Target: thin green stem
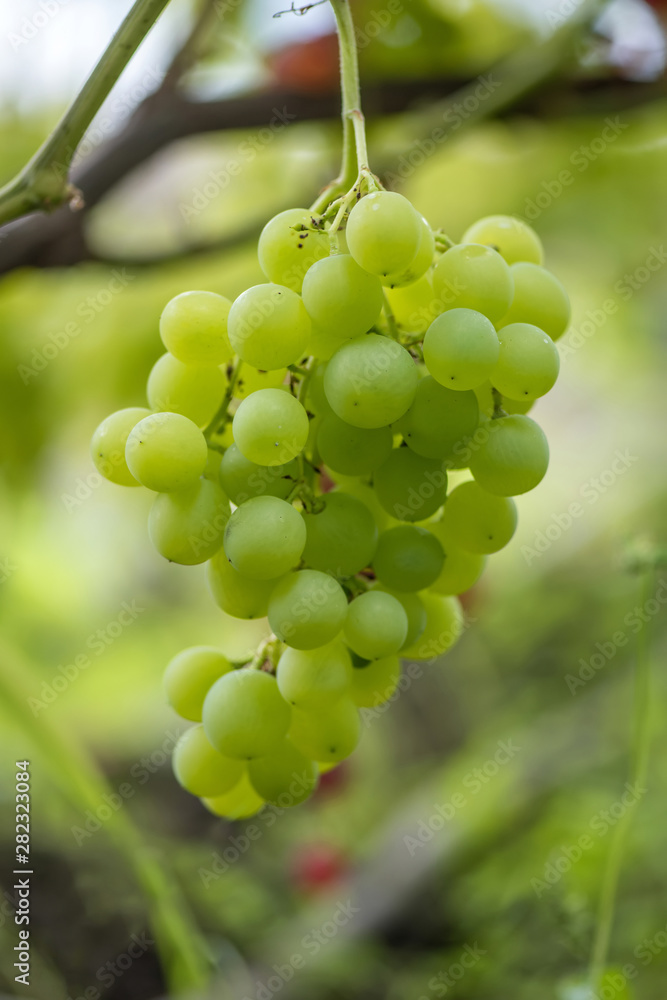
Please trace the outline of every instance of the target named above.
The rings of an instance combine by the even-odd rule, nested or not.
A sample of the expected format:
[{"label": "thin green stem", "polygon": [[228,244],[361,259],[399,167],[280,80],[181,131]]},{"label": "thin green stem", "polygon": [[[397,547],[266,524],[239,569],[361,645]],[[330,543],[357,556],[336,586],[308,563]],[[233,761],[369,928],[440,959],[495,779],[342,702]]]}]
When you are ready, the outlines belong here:
[{"label": "thin green stem", "polygon": [[392,338],[398,341],[400,337],[394,314],[389,301],[386,291],[383,291],[383,309],[389,333]]},{"label": "thin green stem", "polygon": [[230,403],[232,399],[233,395],[243,362],[240,358],[235,357],[229,372],[229,379],[223,399],[218,409],[206,428],[205,427],[204,435],[207,441],[219,430],[226,420]]}]

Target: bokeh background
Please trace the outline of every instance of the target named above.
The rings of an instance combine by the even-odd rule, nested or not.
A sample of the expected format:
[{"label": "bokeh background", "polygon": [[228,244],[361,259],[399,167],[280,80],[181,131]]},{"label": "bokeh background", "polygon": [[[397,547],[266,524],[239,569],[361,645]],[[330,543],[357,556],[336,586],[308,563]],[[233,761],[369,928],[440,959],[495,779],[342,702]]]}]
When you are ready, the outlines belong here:
[{"label": "bokeh background", "polygon": [[[552,443],[552,465],[542,485],[519,501],[520,525],[511,546],[491,559],[483,581],[465,600],[469,628],[443,661],[421,666],[389,709],[369,715],[361,747],[304,807],[234,824],[214,819],[172,779],[168,757],[182,725],[165,703],[160,684],[165,662],[186,644],[220,644],[242,656],[263,627],[226,620],[207,594],[203,569],[167,565],[152,549],[145,530],[148,498],[99,480],[88,457],[90,433],[107,412],[143,402],[146,374],[161,352],[157,323],[163,303],[182,290],[204,287],[232,297],[261,278],[253,244],[264,221],[286,207],[309,202],[336,171],[340,137],[333,18],[327,6],[274,18],[281,0],[173,1],[95,120],[75,167],[89,206],[0,231],[0,658],[2,833],[0,983],[7,996],[139,1000],[188,993],[207,950],[217,967],[214,997],[302,1000],[576,999],[590,950],[602,874],[629,771],[633,681],[638,642],[650,647],[653,671],[651,773],[629,836],[611,945],[613,965],[625,970],[613,997],[664,1000],[667,981],[665,680],[667,569],[641,581],[631,564],[664,544],[666,487],[667,111],[665,4],[623,0],[594,5],[564,0],[353,0],[373,167],[456,240],[477,217],[500,211],[531,221],[545,242],[548,264],[568,287],[573,301],[573,327],[562,341],[559,385],[533,411]],[[0,180],[8,180],[32,154],[85,79],[130,4],[127,0],[14,0],[0,8]],[[12,857],[15,760],[31,760],[33,877],[30,989],[14,984]],[[481,78],[491,96],[471,98]],[[428,140],[445,121],[444,139]]]}]

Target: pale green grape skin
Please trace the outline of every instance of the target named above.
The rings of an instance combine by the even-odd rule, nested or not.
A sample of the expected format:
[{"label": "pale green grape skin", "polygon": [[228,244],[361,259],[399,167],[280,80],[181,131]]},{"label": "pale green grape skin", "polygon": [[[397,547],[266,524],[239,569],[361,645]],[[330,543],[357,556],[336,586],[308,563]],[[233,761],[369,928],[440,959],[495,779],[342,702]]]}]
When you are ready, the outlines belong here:
[{"label": "pale green grape skin", "polygon": [[429,589],[435,593],[448,596],[459,595],[471,589],[479,580],[486,564],[487,557],[482,554],[466,551],[458,545],[446,538],[442,521],[434,523],[432,531],[441,540],[445,553],[445,558],[443,568],[439,576]]},{"label": "pale green grape skin", "polygon": [[225,297],[209,291],[187,291],[176,296],[167,303],[160,318],[160,335],[167,350],[183,363],[201,365],[216,365],[225,363],[233,356],[227,330],[231,302]]},{"label": "pale green grape skin", "polygon": [[313,323],[311,335],[309,342],[309,350],[312,355],[323,362],[327,362],[340,347],[345,340],[314,324]]},{"label": "pale green grape skin", "polygon": [[245,668],[224,675],[215,682],[205,697],[202,714],[204,729],[209,740],[221,754],[237,759],[248,760],[267,755],[286,735],[290,725],[291,709],[281,696],[274,676],[259,670]]},{"label": "pale green grape skin", "polygon": [[303,450],[309,435],[309,424],[307,412],[299,401],[284,390],[267,388],[254,393],[241,402],[233,418],[232,429],[235,443],[248,460],[262,466],[274,466],[287,464]]},{"label": "pale green grape skin", "polygon": [[468,481],[457,486],[448,497],[445,506],[439,534],[443,540],[445,547],[451,542],[469,552],[484,555],[495,553],[507,545],[515,533],[518,518],[515,502],[509,497],[499,496],[488,493],[475,481]]},{"label": "pale green grape skin", "polygon": [[167,699],[172,708],[183,718],[196,722],[201,722],[203,702],[206,694],[214,682],[222,675],[232,670],[232,665],[220,650],[209,646],[195,646],[183,650],[170,660],[164,673],[163,684]]},{"label": "pale green grape skin", "polygon": [[387,288],[385,292],[394,316],[395,321],[399,330],[404,333],[425,333],[432,322],[442,310],[436,298],[430,274],[426,274],[412,284],[394,288]]},{"label": "pale green grape skin", "polygon": [[283,653],[278,663],[277,672],[277,683],[283,698],[292,706],[306,711],[310,709],[322,709],[347,693],[351,679],[351,666],[349,654],[343,643],[337,639],[325,646],[309,650],[299,650],[288,647]]},{"label": "pale green grape skin", "polygon": [[172,760],[174,773],[179,784],[190,793],[197,796],[217,796],[230,791],[239,781],[243,772],[243,764],[238,760],[225,757],[212,746],[205,733],[203,726],[197,725],[186,731],[179,740],[174,749]]},{"label": "pale green grape skin", "polygon": [[231,501],[237,506],[254,497],[261,496],[272,496],[285,499],[293,488],[299,475],[299,466],[297,461],[293,460],[284,465],[272,466],[260,466],[245,457],[236,444],[232,444],[226,451],[220,463],[219,476],[222,487]]},{"label": "pale green grape skin", "polygon": [[225,389],[225,378],[219,367],[185,364],[166,352],[154,365],[149,375],[147,385],[147,396],[149,404],[154,411],[166,411],[179,413],[191,420],[200,428],[206,427],[215,414],[221,402]]},{"label": "pale green grape skin", "polygon": [[416,366],[408,351],[396,342],[376,334],[370,334],[355,339],[342,346],[328,363],[324,378],[324,388],[329,404],[340,419],[356,427],[365,428],[379,428],[397,421],[413,402],[419,378]]},{"label": "pale green grape skin", "polygon": [[382,508],[394,518],[404,521],[421,521],[435,514],[445,501],[447,486],[447,476],[443,461],[423,458],[407,447],[395,448],[388,459],[374,474],[374,488]]},{"label": "pale green grape skin", "polygon": [[404,287],[413,284],[426,274],[432,264],[435,251],[435,237],[426,219],[418,214],[420,229],[420,234],[417,254],[409,266],[399,273],[390,274],[383,278],[383,285],[392,288]]},{"label": "pale green grape skin", "polygon": [[382,278],[404,272],[409,268],[418,253],[421,234],[421,218],[406,198],[398,193],[386,191],[378,191],[361,198],[351,210],[345,232],[350,254],[363,269]]},{"label": "pale green grape skin", "polygon": [[207,454],[207,460],[204,470],[202,474],[205,478],[217,483],[219,479],[219,475],[222,458],[221,452],[213,448],[209,448]]},{"label": "pale green grape skin", "polygon": [[307,567],[343,578],[352,576],[369,565],[374,555],[378,537],[378,530],[372,514],[362,502],[344,492],[332,492],[321,498],[322,509],[317,512],[304,512],[302,516],[306,529],[306,541],[302,557]]},{"label": "pale green grape skin", "polygon": [[188,489],[169,493],[161,493],[156,496],[149,512],[148,529],[150,539],[157,551],[167,560],[184,565],[195,565],[207,561],[216,553],[222,544],[225,529],[230,517],[230,505],[222,489],[217,483],[204,478]]},{"label": "pale green grape skin", "polygon": [[435,536],[423,528],[412,525],[401,525],[382,533],[379,537],[377,548],[372,565],[378,580],[388,587],[406,592],[417,591],[427,588],[436,580],[444,565],[444,554],[441,544]]},{"label": "pale green grape skin", "polygon": [[202,803],[211,813],[231,821],[246,819],[258,813],[265,804],[265,800],[260,797],[250,783],[246,770],[244,769],[240,780],[230,791],[220,796],[202,798]]},{"label": "pale green grape skin", "polygon": [[243,292],[233,303],[229,315],[228,328],[230,342],[234,350],[246,364],[262,370],[282,369],[301,360],[305,354],[311,330],[311,323],[300,296],[289,288],[278,284],[268,283],[254,286]]},{"label": "pale green grape skin", "polygon": [[386,459],[392,450],[393,438],[391,430],[388,426],[376,428],[360,428],[347,423],[332,413],[324,417],[320,425],[317,440],[317,445],[320,456],[325,465],[335,472],[350,476],[364,475],[377,469]]},{"label": "pale green grape skin", "polygon": [[398,656],[395,655],[369,661],[363,666],[355,666],[352,671],[351,696],[357,707],[373,708],[386,703],[394,694],[397,690],[401,675],[401,663]]},{"label": "pale green grape skin", "polygon": [[348,606],[344,591],[336,580],[327,574],[315,570],[305,569],[287,575],[277,583],[269,599],[268,616],[270,625],[277,637],[293,648],[304,650],[313,649],[331,642],[341,631],[347,614]]},{"label": "pale green grape skin", "polygon": [[319,772],[316,763],[298,750],[286,739],[273,748],[270,755],[251,761],[248,766],[248,776],[251,784],[263,799],[282,808],[291,808],[307,800],[316,788],[319,780]]},{"label": "pale green grape skin", "polygon": [[456,597],[439,595],[427,591],[420,595],[426,610],[427,622],[423,633],[413,645],[404,649],[401,654],[405,659],[422,660],[434,660],[450,649],[457,641],[463,630],[463,616],[460,604]]},{"label": "pale green grape skin", "polygon": [[469,308],[453,308],[434,319],[425,336],[423,346],[425,363],[430,373],[441,385],[454,390],[471,390],[479,386],[489,378],[497,363],[500,349],[498,337],[492,323],[481,313]]},{"label": "pale green grape skin", "polygon": [[357,747],[361,734],[361,724],[358,711],[351,698],[344,697],[339,699],[325,710],[316,712],[293,709],[288,739],[299,751],[307,757],[322,763],[340,762],[351,754]]},{"label": "pale green grape skin", "polygon": [[511,304],[514,292],[513,274],[502,257],[492,248],[478,244],[459,244],[446,251],[439,259],[434,267],[433,282],[435,293],[445,309],[467,308],[481,313],[494,323],[505,316]]},{"label": "pale green grape skin", "polygon": [[538,327],[525,323],[514,323],[499,329],[498,336],[500,350],[498,361],[490,376],[492,384],[503,396],[518,400],[531,400],[544,395],[553,387],[558,376],[560,365],[559,355],[552,339]]},{"label": "pale green grape skin", "polygon": [[548,270],[535,264],[520,262],[512,265],[511,269],[514,285],[514,296],[510,306],[497,325],[504,326],[516,323],[527,323],[538,327],[555,341],[563,335],[569,324],[571,316],[571,309],[568,295],[560,281]]},{"label": "pale green grape skin", "polygon": [[234,398],[241,400],[258,390],[266,388],[278,389],[284,383],[287,372],[287,368],[281,368],[271,371],[261,370],[246,364],[242,364],[234,389]]},{"label": "pale green grape skin", "polygon": [[401,649],[411,646],[422,634],[426,626],[426,612],[420,597],[414,592],[407,592],[390,588],[379,582],[373,588],[383,592],[388,593],[396,599],[402,606],[406,614],[408,623],[408,629],[405,641]]},{"label": "pale green grape skin", "polygon": [[489,245],[498,251],[508,264],[524,261],[542,265],[544,255],[543,246],[537,233],[528,225],[518,218],[502,215],[493,215],[481,219],[472,224],[463,235],[462,242]]},{"label": "pale green grape skin", "polygon": [[224,548],[230,563],[241,575],[254,580],[274,579],[287,573],[299,563],[306,543],[307,531],[302,517],[292,505],[279,498],[271,496],[262,496],[250,499],[237,508],[230,517],[224,533]]},{"label": "pale green grape skin", "polygon": [[[261,269],[269,281],[289,288],[297,293],[301,292],[304,276],[309,269],[316,261],[329,256],[329,240],[326,231],[317,232],[312,229],[313,223],[311,215],[306,208],[286,209],[271,219],[264,227],[258,241],[258,258]],[[304,231],[304,227],[309,227],[308,231]]]},{"label": "pale green grape skin", "polygon": [[475,394],[470,390],[456,391],[443,386],[430,375],[420,379],[412,406],[393,427],[402,434],[407,445],[417,454],[425,458],[453,459],[459,450],[474,433],[479,423],[479,406]]},{"label": "pale green grape skin", "polygon": [[473,389],[479,404],[480,417],[492,417],[495,410],[495,401],[493,392],[493,388],[490,381],[486,381]]},{"label": "pale green grape skin", "polygon": [[319,337],[324,335],[338,340],[339,344],[367,332],[377,321],[382,308],[382,287],[378,278],[363,270],[349,254],[337,254],[315,263],[307,273],[303,283],[303,303],[314,327],[318,330]]},{"label": "pale green grape skin", "polygon": [[391,520],[390,516],[381,505],[376,492],[371,486],[357,478],[337,477],[337,480],[342,479],[337,489],[361,501],[369,510],[373,516],[379,531],[389,527]]},{"label": "pale green grape skin", "polygon": [[506,497],[520,495],[533,489],[540,483],[547,471],[549,460],[549,447],[543,431],[531,418],[524,415],[511,415],[490,421],[488,434],[472,453],[470,461],[470,470],[481,488],[490,493]]},{"label": "pale green grape skin", "polygon": [[238,619],[252,620],[267,616],[269,599],[276,583],[276,579],[257,581],[243,576],[234,569],[221,547],[207,565],[207,580],[213,597],[217,605],[227,614]]},{"label": "pale green grape skin", "polygon": [[534,406],[536,402],[536,399],[529,399],[517,400],[504,396],[502,398],[502,407],[505,412],[510,415],[515,414],[527,414]]},{"label": "pale green grape skin", "polygon": [[407,616],[400,602],[389,593],[376,590],[371,590],[358,596],[350,603],[343,630],[343,636],[346,643],[357,655],[369,660],[387,657],[398,652],[404,645],[408,630],[408,621]]},{"label": "pale green grape skin", "polygon": [[110,482],[124,486],[140,486],[141,484],[132,474],[126,462],[125,453],[128,436],[139,421],[151,414],[147,408],[133,407],[114,412],[99,424],[92,436],[90,448],[92,460],[98,472]]},{"label": "pale green grape skin", "polygon": [[149,415],[138,422],[128,436],[125,453],[128,468],[134,477],[147,488],[160,493],[185,489],[194,485],[202,474],[207,463],[208,451],[206,441],[200,429],[183,415],[167,412],[162,412]]},{"label": "pale green grape skin", "polygon": [[307,408],[319,416],[327,416],[333,413],[326,397],[324,389],[324,376],[327,366],[326,361],[320,361],[311,372],[310,378],[307,386],[306,401]]}]

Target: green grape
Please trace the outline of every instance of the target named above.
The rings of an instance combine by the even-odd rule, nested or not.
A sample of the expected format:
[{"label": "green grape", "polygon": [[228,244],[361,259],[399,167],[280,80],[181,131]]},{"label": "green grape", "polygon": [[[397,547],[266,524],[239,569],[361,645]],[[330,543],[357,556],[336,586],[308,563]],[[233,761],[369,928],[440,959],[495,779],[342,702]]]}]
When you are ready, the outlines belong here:
[{"label": "green grape", "polygon": [[269,283],[254,286],[243,292],[233,303],[229,315],[228,329],[230,342],[234,350],[246,364],[262,370],[282,369],[299,361],[305,353],[311,330],[310,320],[300,297],[297,293],[282,285]]},{"label": "green grape", "polygon": [[377,548],[372,564],[378,580],[390,588],[407,592],[421,590],[430,586],[437,578],[443,566],[444,558],[442,547],[436,536],[423,528],[412,525],[401,525],[382,533],[379,537]]},{"label": "green grape", "polygon": [[495,410],[495,404],[494,391],[490,381],[484,381],[481,385],[477,386],[473,390],[477,398],[479,406],[480,416],[492,417]]},{"label": "green grape", "polygon": [[207,565],[207,577],[210,590],[215,601],[224,612],[232,617],[246,620],[262,618],[267,615],[269,598],[276,583],[275,579],[265,581],[251,580],[237,572],[228,560],[222,547]]},{"label": "green grape", "polygon": [[157,494],[149,511],[148,524],[149,537],[155,548],[165,559],[184,565],[194,565],[207,561],[216,553],[222,544],[225,529],[230,517],[230,505],[219,484],[203,478],[192,487],[175,492]]},{"label": "green grape", "polygon": [[252,785],[263,799],[282,808],[288,808],[298,805],[308,799],[317,786],[319,779],[317,764],[302,753],[286,739],[273,748],[270,755],[251,761],[248,766],[248,776]]},{"label": "green grape", "polygon": [[242,575],[255,580],[274,579],[287,573],[299,563],[307,538],[306,526],[300,514],[290,503],[273,496],[261,496],[250,499],[235,509],[230,518],[224,533],[224,548],[230,563]]},{"label": "green grape", "polygon": [[154,365],[149,375],[147,386],[147,396],[149,404],[154,411],[166,411],[179,413],[191,420],[200,427],[206,427],[215,414],[222,400],[225,388],[225,378],[219,367],[185,364],[166,352]]},{"label": "green grape", "polygon": [[416,366],[408,351],[393,340],[376,334],[371,334],[354,339],[342,346],[328,363],[324,378],[324,387],[329,404],[339,418],[356,427],[365,428],[377,428],[393,423],[406,411],[413,401],[419,379]]},{"label": "green grape", "polygon": [[533,399],[514,400],[508,397],[503,397],[502,402],[502,409],[508,414],[527,414],[534,406],[537,400]]},{"label": "green grape", "polygon": [[458,485],[447,498],[439,533],[446,550],[450,542],[471,553],[490,554],[497,552],[509,543],[515,532],[517,524],[517,512],[515,502],[509,497],[493,495],[485,491],[473,480]]},{"label": "green grape", "polygon": [[344,341],[330,332],[313,324],[309,345],[310,353],[319,360],[324,362],[328,361],[339,348]]},{"label": "green grape", "polygon": [[301,452],[308,438],[309,428],[308,416],[305,409],[297,399],[284,390],[267,388],[257,391],[241,402],[233,418],[232,430],[235,442],[242,453],[249,461],[265,466],[277,466],[286,464]]},{"label": "green grape", "polygon": [[226,362],[233,356],[228,336],[228,320],[231,304],[227,298],[209,291],[187,291],[171,299],[165,307],[160,318],[160,336],[167,350],[183,363],[201,365],[218,365]]},{"label": "green grape", "polygon": [[314,264],[307,273],[303,283],[303,302],[314,327],[323,335],[336,339],[340,343],[363,334],[371,328],[379,317],[383,304],[382,287],[378,278],[363,270],[349,254],[336,254]]},{"label": "green grape", "polygon": [[473,452],[470,462],[470,470],[482,489],[494,494],[505,497],[518,495],[529,491],[539,484],[546,473],[549,461],[549,447],[543,431],[532,419],[524,415],[512,415],[489,421],[488,433]]},{"label": "green grape", "polygon": [[288,739],[299,751],[307,757],[322,763],[340,762],[351,754],[358,744],[361,733],[361,724],[358,711],[351,698],[344,697],[329,705],[327,709],[316,712],[293,709]]},{"label": "green grape", "polygon": [[441,540],[445,553],[444,566],[436,581],[430,585],[430,590],[440,595],[457,595],[466,592],[476,584],[482,573],[486,563],[486,556],[482,554],[466,551],[447,537],[442,521],[435,523],[432,529],[437,538]]},{"label": "green grape", "polygon": [[406,333],[424,333],[441,310],[437,301],[430,276],[426,274],[415,282],[407,286],[386,289],[386,295],[394,315],[395,321],[400,331]]},{"label": "green grape", "polygon": [[417,660],[434,660],[452,647],[463,632],[463,617],[460,604],[456,597],[435,594],[427,591],[421,595],[427,616],[426,626],[420,638],[411,646],[402,651],[403,658]]},{"label": "green grape", "polygon": [[388,426],[376,428],[360,428],[347,423],[332,412],[321,421],[317,438],[317,447],[322,460],[332,471],[351,476],[361,475],[376,470],[386,459],[392,450],[393,436],[391,430]]},{"label": "green grape", "polygon": [[305,569],[287,575],[276,584],[269,601],[268,616],[270,625],[277,637],[292,647],[301,650],[313,649],[327,644],[339,634],[346,618],[348,606],[344,591],[338,582],[326,573]]},{"label": "green grape", "polygon": [[201,722],[204,697],[212,685],[218,678],[233,668],[222,652],[211,646],[196,646],[182,650],[167,665],[164,676],[164,687],[167,699],[172,708],[183,718],[197,722]]},{"label": "green grape", "polygon": [[244,769],[240,780],[230,791],[221,796],[202,798],[203,805],[216,816],[220,816],[231,821],[246,819],[256,814],[265,804],[265,800],[260,797],[250,783],[247,773]]},{"label": "green grape", "polygon": [[465,308],[478,311],[494,322],[504,317],[512,301],[514,290],[512,272],[500,254],[490,247],[477,244],[464,243],[452,247],[441,256],[434,267],[433,282],[435,293],[446,309]]},{"label": "green grape", "polygon": [[383,284],[391,288],[407,286],[416,282],[428,271],[432,264],[435,251],[435,238],[428,221],[418,214],[420,229],[419,241],[417,254],[409,266],[400,272],[388,275],[383,280]]},{"label": "green grape", "polygon": [[304,512],[302,516],[307,534],[303,557],[305,563],[308,567],[340,577],[352,576],[369,565],[374,555],[378,536],[377,526],[371,513],[362,502],[344,492],[333,492],[321,498],[322,508],[316,513]]},{"label": "green grape", "polygon": [[234,389],[234,397],[240,400],[244,399],[255,391],[266,388],[280,388],[285,381],[288,369],[282,368],[270,371],[260,370],[249,365],[242,364]]},{"label": "green grape", "polygon": [[207,738],[203,726],[197,725],[186,731],[179,740],[174,749],[172,763],[175,776],[180,785],[191,794],[198,796],[216,796],[227,792],[235,786],[242,776],[243,768],[241,761],[224,756],[213,747]]},{"label": "green grape", "polygon": [[457,391],[444,387],[431,376],[426,376],[420,380],[413,403],[401,419],[394,425],[394,429],[401,433],[407,445],[421,457],[428,458],[453,459],[458,450],[456,446],[466,442],[474,433],[479,423],[479,407],[476,396],[471,390]]},{"label": "green grape", "polygon": [[285,465],[271,466],[260,466],[245,457],[236,444],[232,444],[226,451],[220,464],[219,479],[226,494],[235,505],[240,505],[250,498],[260,496],[273,496],[285,499],[292,490],[299,475],[299,464],[295,459]]},{"label": "green grape", "polygon": [[214,683],[205,697],[202,714],[204,729],[209,740],[220,753],[235,759],[252,759],[270,754],[287,733],[290,725],[291,710],[280,694],[275,678],[271,675],[260,670],[245,668],[225,674]]},{"label": "green grape", "polygon": [[502,215],[493,215],[481,219],[471,225],[464,235],[461,242],[489,245],[499,252],[509,265],[523,260],[540,265],[544,256],[542,243],[536,232],[528,225],[518,218]]},{"label": "green grape", "polygon": [[366,483],[358,479],[336,476],[339,483],[336,491],[341,490],[347,494],[361,501],[369,510],[372,514],[379,532],[390,526],[391,518],[381,505],[374,489]]},{"label": "green grape", "polygon": [[301,292],[304,277],[309,268],[317,261],[329,256],[329,240],[326,231],[317,232],[313,230],[313,219],[308,210],[300,207],[283,211],[270,220],[264,227],[258,241],[258,257],[260,266],[269,281],[288,287],[297,293]]},{"label": "green grape", "polygon": [[393,450],[390,456],[374,475],[374,488],[383,509],[396,519],[404,521],[421,521],[435,514],[445,501],[447,486],[447,475],[443,461],[423,458],[409,448],[402,447]]},{"label": "green grape", "polygon": [[370,590],[357,597],[350,603],[343,630],[344,641],[357,655],[369,660],[389,656],[399,651],[405,643],[408,629],[408,621],[406,613],[398,600],[390,594],[377,590]]},{"label": "green grape", "polygon": [[488,379],[498,361],[499,351],[499,340],[492,323],[481,313],[469,308],[454,308],[437,317],[430,326],[424,338],[423,348],[425,364],[433,377],[442,385],[455,390],[469,390],[479,386]]},{"label": "green grape", "polygon": [[412,645],[424,631],[426,624],[426,611],[420,598],[416,593],[394,590],[378,582],[374,589],[388,593],[396,599],[402,606],[406,614],[408,622],[408,630],[402,649]]},{"label": "green grape", "polygon": [[360,199],[351,210],[345,231],[350,254],[363,269],[382,278],[401,273],[409,268],[418,253],[422,230],[421,218],[406,198],[398,193],[386,191],[376,191]]},{"label": "green grape", "polygon": [[320,361],[311,372],[307,386],[306,401],[306,405],[309,410],[320,416],[327,416],[333,413],[326,397],[324,389],[324,376],[327,366],[326,361]]},{"label": "green grape", "polygon": [[217,483],[219,479],[220,468],[223,455],[215,448],[209,448],[207,452],[207,461],[202,475],[206,478]]},{"label": "green grape", "polygon": [[126,461],[131,474],[144,486],[157,492],[169,492],[185,489],[195,484],[204,470],[208,456],[207,444],[203,434],[193,422],[179,414],[167,412],[153,413],[139,421],[128,435],[125,452]]},{"label": "green grape", "polygon": [[505,396],[518,400],[534,399],[543,395],[551,389],[555,383],[559,372],[560,361],[558,352],[551,338],[537,327],[526,323],[514,323],[499,329],[498,336],[500,350],[498,361],[491,375],[492,384]]},{"label": "green grape", "polygon": [[91,456],[97,471],[109,481],[122,486],[137,486],[141,485],[129,470],[125,456],[126,445],[129,434],[140,420],[150,415],[150,410],[139,407],[133,407],[116,411],[103,420],[96,429],[92,437],[90,446]]},{"label": "green grape", "polygon": [[349,689],[351,674],[350,657],[343,643],[337,639],[323,647],[307,650],[299,650],[288,647],[279,660],[277,671],[277,683],[283,698],[294,707],[305,710],[323,708],[345,694]]},{"label": "green grape", "polygon": [[357,666],[352,670],[351,693],[352,699],[357,706],[370,708],[378,706],[388,701],[397,689],[401,674],[401,663],[399,657],[395,655],[365,662],[362,666]]},{"label": "green grape", "polygon": [[559,280],[548,270],[534,263],[513,263],[511,270],[514,283],[514,296],[511,304],[498,325],[503,326],[516,323],[526,323],[536,326],[547,334],[555,341],[561,337],[569,325],[571,314],[571,308],[567,293]]}]

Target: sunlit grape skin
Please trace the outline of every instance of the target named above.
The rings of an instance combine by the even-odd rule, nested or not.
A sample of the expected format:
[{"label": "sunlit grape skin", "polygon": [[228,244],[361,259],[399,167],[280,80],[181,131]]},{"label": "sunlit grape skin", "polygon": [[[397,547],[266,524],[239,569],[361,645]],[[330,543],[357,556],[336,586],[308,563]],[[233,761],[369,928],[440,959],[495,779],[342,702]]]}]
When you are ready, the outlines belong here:
[{"label": "sunlit grape skin", "polygon": [[201,428],[206,427],[218,409],[225,390],[225,379],[221,370],[215,366],[185,364],[167,352],[155,363],[149,375],[147,385],[147,398],[152,409],[179,413],[191,420]]},{"label": "sunlit grape skin", "polygon": [[225,297],[209,291],[186,291],[170,300],[165,307],[160,318],[160,335],[167,350],[179,360],[185,364],[214,365],[223,364],[231,358],[232,352],[227,333],[228,316],[232,303]]},{"label": "sunlit grape skin", "polygon": [[500,347],[498,337],[492,323],[481,313],[469,308],[454,308],[437,317],[428,329],[424,338],[424,360],[433,377],[442,385],[453,390],[473,390],[489,378],[498,361]]},{"label": "sunlit grape skin", "polygon": [[276,579],[295,567],[298,563],[306,543],[307,532],[303,519],[295,508],[285,501],[273,496],[263,496],[250,499],[237,508],[231,516],[225,529],[224,546],[227,557],[234,568],[242,575],[254,580]]},{"label": "sunlit grape skin", "polygon": [[512,273],[504,259],[492,248],[478,244],[459,244],[446,251],[438,260],[433,271],[434,290],[444,309],[467,308],[481,313],[494,322],[505,316],[513,300],[514,284]]},{"label": "sunlit grape skin", "polygon": [[197,722],[201,721],[203,702],[206,694],[212,685],[218,678],[233,668],[220,649],[208,646],[197,646],[182,650],[168,663],[164,677],[164,688],[169,703],[180,716],[186,719]]},{"label": "sunlit grape skin", "polygon": [[382,306],[382,287],[377,277],[367,272],[348,254],[337,254],[315,263],[306,274],[303,284],[303,302],[314,327],[341,343],[367,332],[378,319]]},{"label": "sunlit grape skin", "polygon": [[306,348],[311,328],[311,323],[300,296],[292,290],[282,285],[268,283],[254,286],[241,294],[231,306],[228,323],[228,333],[231,346],[244,362],[258,369],[268,370],[281,369],[300,360]]},{"label": "sunlit grape skin", "polygon": [[512,265],[511,270],[514,286],[514,297],[508,310],[499,320],[498,326],[505,326],[515,323],[529,323],[541,329],[555,341],[559,339],[566,330],[570,320],[571,310],[568,295],[560,281],[546,268],[530,263],[521,262]]},{"label": "sunlit grape skin", "polygon": [[176,778],[183,787],[192,794],[200,796],[214,796],[226,793],[233,788],[242,776],[243,766],[241,762],[220,754],[207,737],[203,726],[197,725],[186,731],[176,745],[173,756],[173,767]]},{"label": "sunlit grape skin", "polygon": [[510,265],[517,262],[529,262],[542,265],[544,254],[542,243],[533,229],[520,219],[511,216],[493,215],[481,219],[472,224],[462,237],[462,243],[472,243],[485,244],[495,248]]},{"label": "sunlit grape skin", "polygon": [[202,716],[204,728],[208,739],[221,754],[237,759],[249,760],[266,755],[287,733],[290,724],[291,710],[280,694],[274,676],[259,670],[242,669],[225,674],[213,684],[204,701]]},{"label": "sunlit grape skin", "polygon": [[413,401],[418,381],[417,369],[408,352],[399,344],[375,333],[353,339],[341,347],[328,363],[324,377],[324,387],[328,402],[339,418],[354,426],[362,428],[378,428],[392,423],[404,414]]},{"label": "sunlit grape skin", "polygon": [[266,388],[253,393],[241,402],[234,417],[232,427],[235,441],[239,449],[248,460],[262,466],[285,465],[301,452],[307,441],[309,430],[308,416],[300,402],[288,393],[280,389]]},{"label": "sunlit grape skin", "polygon": [[542,396],[552,388],[558,376],[560,365],[559,354],[551,338],[538,327],[525,323],[515,323],[501,328],[498,333],[500,350],[497,363],[490,375],[492,383],[503,395],[515,400],[529,400]]},{"label": "sunlit grape skin", "polygon": [[329,242],[327,233],[314,231],[312,215],[304,208],[286,209],[274,217],[264,226],[258,242],[258,257],[260,266],[269,281],[285,286],[298,293],[302,290],[304,277],[308,270],[316,261],[329,255]]},{"label": "sunlit grape skin", "polygon": [[549,450],[546,438],[540,427],[529,417],[522,415],[510,415],[489,421],[488,432],[482,442],[473,453],[470,462],[470,469],[475,479],[483,489],[491,493],[507,497],[519,495],[533,489],[540,483],[547,471],[549,460]]},{"label": "sunlit grape skin", "polygon": [[185,489],[195,484],[205,467],[208,455],[207,445],[204,436],[194,423],[180,414],[162,412],[151,414],[138,422],[128,436],[125,453],[128,468],[138,481],[149,489],[162,493]]},{"label": "sunlit grape skin", "polygon": [[356,203],[350,213],[346,229],[346,238],[350,253],[362,268],[384,279],[391,275],[400,274],[410,267],[418,252],[421,235],[421,219],[405,197],[395,192],[379,191],[370,194]]},{"label": "sunlit grape skin", "polygon": [[150,415],[150,410],[140,407],[131,407],[114,412],[100,423],[93,434],[90,448],[93,461],[98,471],[109,481],[124,486],[137,486],[141,485],[128,468],[125,453],[128,436],[140,420]]}]

